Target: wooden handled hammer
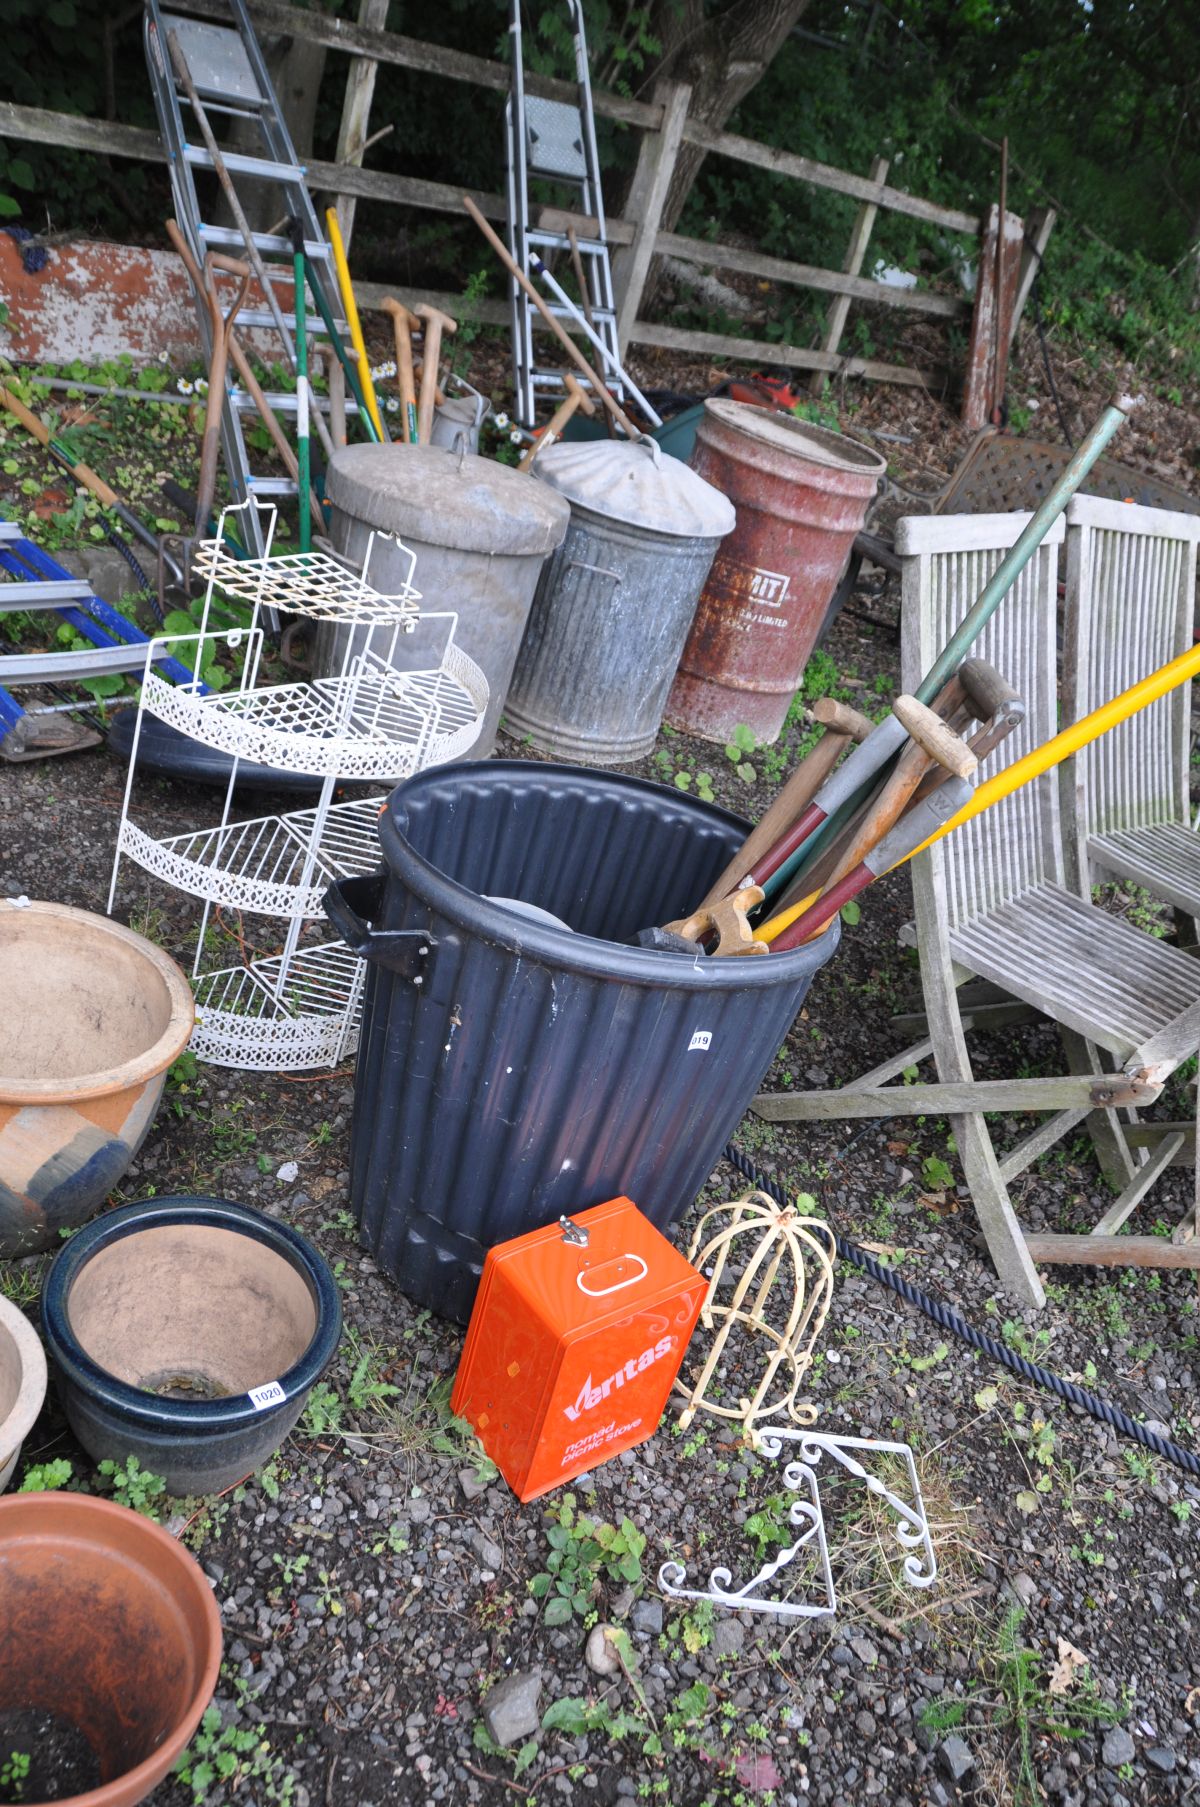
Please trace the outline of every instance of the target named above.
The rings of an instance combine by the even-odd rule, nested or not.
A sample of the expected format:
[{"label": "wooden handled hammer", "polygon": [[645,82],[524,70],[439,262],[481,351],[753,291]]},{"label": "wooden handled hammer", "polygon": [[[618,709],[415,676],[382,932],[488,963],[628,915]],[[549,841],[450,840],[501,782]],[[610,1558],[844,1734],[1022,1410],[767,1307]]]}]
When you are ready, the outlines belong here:
[{"label": "wooden handled hammer", "polygon": [[574,376],[568,373],[563,379],[567,393],[541,434],[528,449],[518,465],[518,470],[527,471],[539,453],[554,443],[560,436],[566,425],[577,409],[581,409],[586,416],[594,416],[597,410],[595,404]]},{"label": "wooden handled hammer", "polygon": [[709,907],[745,882],[745,876],[801,813],[826,780],[845,748],[863,741],[872,732],[873,723],[858,711],[830,698],[822,698],[813,706],[812,718],[826,730],[816,746],[796,766],[753,831],[703,899],[699,908]]},{"label": "wooden handled hammer", "polygon": [[404,425],[404,438],[409,443],[418,443],[418,420],[412,342],[412,333],[421,329],[421,320],[397,299],[387,297],[381,303],[381,309],[391,316],[393,324],[397,371],[397,381]]},{"label": "wooden handled hammer", "polygon": [[445,313],[426,304],[418,304],[414,314],[423,322],[424,344],[420,396],[418,411],[418,443],[430,444],[437,385],[438,368],[443,333],[453,335],[457,330],[457,322]]},{"label": "wooden handled hammer", "polygon": [[867,854],[892,828],[912,799],[932,764],[941,768],[942,773],[965,780],[973,776],[979,760],[964,741],[931,709],[911,696],[901,695],[893,703],[893,713],[911,737],[896,766],[845,843],[827,888],[831,888],[862,862]]}]

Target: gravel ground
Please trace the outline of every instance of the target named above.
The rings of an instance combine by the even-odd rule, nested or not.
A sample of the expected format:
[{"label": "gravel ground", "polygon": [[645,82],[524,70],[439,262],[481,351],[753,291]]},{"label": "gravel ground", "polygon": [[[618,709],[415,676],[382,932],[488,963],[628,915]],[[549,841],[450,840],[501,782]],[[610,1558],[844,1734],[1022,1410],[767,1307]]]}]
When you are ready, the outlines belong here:
[{"label": "gravel ground", "polygon": [[[226,1658],[213,1715],[189,1770],[153,1795],[154,1807],[292,1801],[297,1807],[564,1798],[721,1802],[985,1802],[1122,1803],[1200,1799],[1200,1650],[1195,1629],[1200,1492],[1184,1475],[959,1346],[879,1286],[845,1268],[806,1389],[824,1430],[902,1439],[913,1446],[938,1554],[939,1580],[926,1592],[906,1586],[886,1515],[857,1489],[829,1487],[830,1547],[843,1605],[835,1619],[806,1621],[709,1609],[662,1597],[658,1565],[675,1557],[699,1575],[726,1561],[738,1578],[781,1546],[781,1473],[708,1420],[681,1431],[670,1415],[652,1441],[580,1478],[569,1491],[576,1512],[622,1527],[627,1575],[584,1573],[587,1614],[553,1626],[531,1581],[583,1542],[560,1494],[521,1508],[444,1407],[462,1333],[418,1310],[357,1245],[346,1195],[353,1069],[277,1078],[205,1068],[176,1082],[122,1194],[220,1192],[284,1218],[315,1239],[342,1285],[348,1335],[314,1407],[267,1471],[212,1502],[157,1503],[211,1577],[226,1630]],[[971,1320],[1194,1448],[1199,1424],[1197,1287],[1190,1275],[1055,1270],[1045,1311],[1022,1316],[998,1296],[943,1120],[774,1127],[748,1117],[734,1138],[766,1171]],[[768,1083],[783,1088],[844,1082],[903,1043],[890,1018],[918,995],[914,958],[897,940],[911,907],[901,874],[875,887],[782,1049]],[[3,771],[0,886],[99,910],[104,903],[124,770],[102,751]],[[838,625],[829,649],[838,686],[861,706],[885,709],[896,661],[894,593],[868,587]],[[1071,1229],[1097,1216],[1104,1188],[1085,1140],[1048,1155],[1018,1186],[1018,1207],[1029,1224]],[[709,770],[718,800],[757,815],[803,737],[799,726],[747,784],[720,750],[668,734],[638,772],[662,780]],[[185,957],[197,912],[125,867],[118,913]],[[1055,1037],[1036,1027],[979,1041],[980,1076],[1055,1068]],[[74,1484],[101,1486],[51,1403],[25,1448],[28,1465],[70,1459]],[[214,803],[179,786],[146,785],[141,820],[167,833]],[[1192,1182],[1175,1170],[1133,1221],[1142,1231],[1178,1220]],[[743,1190],[737,1173],[720,1165],[694,1211]],[[3,1283],[33,1305],[39,1264],[9,1268]],[[730,1390],[750,1372],[730,1360]]]}]

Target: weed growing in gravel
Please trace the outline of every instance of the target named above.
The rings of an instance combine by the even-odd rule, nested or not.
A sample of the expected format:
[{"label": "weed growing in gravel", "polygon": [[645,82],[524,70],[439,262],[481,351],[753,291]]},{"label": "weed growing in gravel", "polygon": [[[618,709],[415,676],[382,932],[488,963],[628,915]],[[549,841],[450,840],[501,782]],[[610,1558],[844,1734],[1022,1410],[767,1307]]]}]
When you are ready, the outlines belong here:
[{"label": "weed growing in gravel", "polygon": [[310,1561],[310,1556],[306,1553],[289,1557],[275,1551],[272,1555],[272,1563],[280,1568],[282,1581],[285,1587],[291,1587],[302,1580]]},{"label": "weed growing in gravel", "polygon": [[606,1581],[639,1585],[642,1579],[641,1557],[647,1540],[627,1516],[616,1526],[576,1513],[576,1495],[567,1493],[560,1504],[547,1512],[549,1553],[546,1570],[533,1576],[528,1587],[533,1598],[546,1600],[544,1618],[548,1627],[568,1623],[574,1613],[585,1619],[594,1609]]},{"label": "weed growing in gravel", "polygon": [[142,1468],[137,1458],[131,1454],[121,1465],[108,1458],[98,1465],[98,1470],[113,1498],[118,1503],[156,1521],[160,1516],[160,1505],[166,1494],[166,1484],[162,1477]]},{"label": "weed growing in gravel", "polygon": [[[257,1726],[238,1727],[226,1722],[221,1708],[213,1704],[206,1710],[192,1744],[176,1763],[174,1772],[191,1792],[194,1807],[228,1802],[241,1790],[241,1797],[277,1807],[288,1807],[294,1799],[297,1781]],[[237,1683],[238,1705],[243,1705],[248,1693],[244,1683]]]},{"label": "weed growing in gravel", "polygon": [[994,1654],[983,1659],[985,1675],[996,1691],[990,1695],[985,1684],[976,1684],[960,1698],[931,1700],[920,1715],[924,1727],[937,1734],[963,1724],[969,1709],[975,1707],[991,1713],[1015,1737],[1012,1797],[1015,1807],[1039,1807],[1042,1799],[1034,1762],[1034,1739],[1048,1736],[1076,1742],[1091,1729],[1116,1725],[1126,1716],[1126,1709],[1102,1697],[1086,1662],[1079,1662],[1076,1654],[1047,1677],[1040,1654],[1024,1645],[1020,1635],[1025,1613],[1022,1607],[1012,1606],[999,1628]]},{"label": "weed growing in gravel", "polygon": [[314,1438],[340,1433],[344,1416],[344,1409],[341,1399],[332,1386],[322,1381],[315,1384],[309,1395],[301,1421],[304,1434]]}]

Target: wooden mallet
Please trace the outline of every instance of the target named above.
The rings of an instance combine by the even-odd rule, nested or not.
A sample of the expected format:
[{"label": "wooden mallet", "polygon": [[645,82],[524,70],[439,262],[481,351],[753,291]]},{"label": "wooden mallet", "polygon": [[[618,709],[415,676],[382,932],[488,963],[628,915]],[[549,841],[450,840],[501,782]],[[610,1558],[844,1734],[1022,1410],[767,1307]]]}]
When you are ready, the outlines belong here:
[{"label": "wooden mallet", "polygon": [[397,367],[397,382],[404,424],[404,436],[407,443],[418,443],[418,419],[412,343],[412,332],[420,330],[421,322],[415,314],[395,298],[387,297],[380,303],[381,309],[392,317]]},{"label": "wooden mallet", "polygon": [[453,335],[457,330],[457,322],[445,313],[426,304],[419,304],[414,312],[423,324],[424,344],[420,396],[418,411],[418,443],[430,444],[436,395],[442,333]]},{"label": "wooden mallet", "polygon": [[568,373],[563,377],[567,393],[541,434],[528,449],[518,465],[518,471],[527,471],[533,463],[539,452],[553,444],[560,436],[566,425],[577,409],[581,409],[587,416],[596,416],[596,405],[573,375]]}]

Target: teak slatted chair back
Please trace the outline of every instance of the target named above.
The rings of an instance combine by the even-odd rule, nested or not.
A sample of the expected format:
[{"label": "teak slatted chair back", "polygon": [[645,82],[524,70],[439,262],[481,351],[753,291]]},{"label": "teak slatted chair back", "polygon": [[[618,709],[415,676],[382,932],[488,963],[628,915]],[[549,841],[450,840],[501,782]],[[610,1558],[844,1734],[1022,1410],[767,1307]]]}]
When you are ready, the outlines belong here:
[{"label": "teak slatted chair back", "polygon": [[[915,1115],[938,1110],[949,1115],[983,1234],[1005,1290],[1026,1306],[1044,1302],[1037,1262],[1200,1266],[1200,1246],[1115,1234],[1183,1143],[1182,1131],[1164,1139],[1152,1159],[1131,1151],[1118,1110],[1153,1101],[1172,1068],[1200,1045],[1200,963],[1098,909],[1068,887],[1056,775],[1052,771],[1010,795],[912,861],[917,932],[929,1035],[844,1090],[758,1097],[753,1107],[766,1118]],[[909,518],[898,523],[897,548],[903,561],[903,683],[914,686],[963,617],[1028,518],[1027,514]],[[991,770],[1001,770],[1058,730],[1055,640],[1058,560],[1065,526],[1060,522],[1048,536],[971,650],[998,668],[1026,700],[1026,719],[998,750]],[[1090,1234],[1036,1235],[1022,1231],[1009,1194],[1009,1182],[1085,1118],[1119,1195]],[[973,1014],[959,1002],[958,987],[974,976],[1058,1022],[1070,1071],[1058,1078],[975,1080],[965,1038]],[[996,1154],[986,1116],[990,1112],[1052,1112],[1004,1157]],[[885,1083],[930,1053],[936,1061],[939,1083],[892,1086]]]},{"label": "teak slatted chair back", "polygon": [[[1192,646],[1199,517],[1078,495],[1069,506],[1063,685],[1063,721],[1073,722]],[[1168,902],[1186,918],[1200,918],[1200,841],[1191,830],[1188,779],[1191,732],[1191,684],[1179,688],[1092,743],[1063,768],[1063,800],[1069,866],[1078,888],[1110,877],[1130,880]]]}]

